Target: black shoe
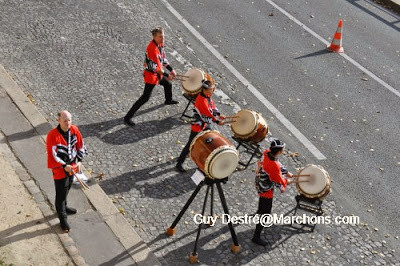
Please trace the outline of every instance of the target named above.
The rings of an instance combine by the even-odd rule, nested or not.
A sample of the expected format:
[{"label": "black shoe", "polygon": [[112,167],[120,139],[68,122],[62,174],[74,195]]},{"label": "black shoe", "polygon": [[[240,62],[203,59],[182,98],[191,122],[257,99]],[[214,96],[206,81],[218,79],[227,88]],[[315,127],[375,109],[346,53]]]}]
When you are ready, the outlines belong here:
[{"label": "black shoe", "polygon": [[268,243],[260,238],[252,238],[252,242],[253,242],[259,245],[263,246],[267,246],[268,244]]},{"label": "black shoe", "polygon": [[128,119],[124,118],[124,123],[130,126],[135,126],[135,123],[130,119]]},{"label": "black shoe", "polygon": [[66,207],[66,213],[69,214],[76,214],[77,212],[78,211],[74,208],[70,207]]},{"label": "black shoe", "polygon": [[177,164],[175,167],[178,171],[184,173],[182,172],[186,172],[186,171],[181,164]]},{"label": "black shoe", "polygon": [[170,100],[172,101],[165,101],[165,105],[169,105],[178,104],[179,102],[175,100]]},{"label": "black shoe", "polygon": [[62,229],[65,233],[68,233],[70,231],[70,227],[67,221],[67,218],[60,218],[60,225]]}]

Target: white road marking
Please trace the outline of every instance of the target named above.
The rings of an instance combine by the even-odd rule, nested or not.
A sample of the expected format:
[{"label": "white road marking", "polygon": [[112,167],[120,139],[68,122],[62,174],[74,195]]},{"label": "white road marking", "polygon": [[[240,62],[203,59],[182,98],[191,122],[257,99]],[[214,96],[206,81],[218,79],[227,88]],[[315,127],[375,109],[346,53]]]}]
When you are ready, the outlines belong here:
[{"label": "white road marking", "polygon": [[166,7],[187,29],[203,43],[210,52],[223,64],[230,70],[233,75],[248,88],[250,92],[264,104],[270,112],[272,112],[277,118],[318,160],[325,160],[326,158],[291,122],[276,108],[237,70],[205,39],[195,28],[191,26],[189,22],[172,7],[167,0],[160,0]]},{"label": "white road marking", "polygon": [[[380,84],[393,93],[397,96],[400,97],[400,91],[398,91],[367,69],[350,57],[344,53],[340,53],[339,55],[340,55],[351,63],[362,71],[368,75]],[[266,2],[270,4],[290,19],[322,42],[327,46],[331,44],[330,43],[312,30],[306,26],[282,8],[270,0],[266,0]]]}]

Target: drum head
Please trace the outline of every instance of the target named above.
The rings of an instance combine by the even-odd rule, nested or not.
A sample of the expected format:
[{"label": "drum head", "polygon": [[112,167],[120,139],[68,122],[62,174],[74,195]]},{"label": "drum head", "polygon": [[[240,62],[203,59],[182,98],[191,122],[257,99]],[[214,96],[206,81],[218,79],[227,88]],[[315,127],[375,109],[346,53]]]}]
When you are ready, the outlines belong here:
[{"label": "drum head", "polygon": [[[326,189],[330,188],[330,181],[328,173],[320,166],[314,165],[308,165],[299,172],[299,175],[311,175],[309,176],[300,176],[298,179],[301,183],[297,183],[297,187],[300,193],[306,196],[314,197],[318,197],[324,193]],[[301,182],[302,181],[309,181],[307,182]]]},{"label": "drum head", "polygon": [[232,130],[236,135],[241,136],[245,136],[249,135],[254,132],[257,128],[258,119],[257,118],[257,113],[253,111],[244,109],[244,110],[239,111],[235,116],[239,116],[239,118],[236,118],[236,122],[232,123],[231,128],[232,126]]},{"label": "drum head", "polygon": [[216,179],[221,179],[227,177],[232,174],[235,170],[238,164],[239,160],[238,152],[234,148],[230,146],[223,146],[214,151],[207,159],[206,164],[206,168],[209,176]]},{"label": "drum head", "polygon": [[187,71],[184,75],[184,76],[188,76],[190,78],[185,78],[182,82],[182,86],[184,90],[190,93],[192,93],[199,92],[202,86],[202,82],[205,78],[205,73],[200,69],[196,68],[192,68]]}]

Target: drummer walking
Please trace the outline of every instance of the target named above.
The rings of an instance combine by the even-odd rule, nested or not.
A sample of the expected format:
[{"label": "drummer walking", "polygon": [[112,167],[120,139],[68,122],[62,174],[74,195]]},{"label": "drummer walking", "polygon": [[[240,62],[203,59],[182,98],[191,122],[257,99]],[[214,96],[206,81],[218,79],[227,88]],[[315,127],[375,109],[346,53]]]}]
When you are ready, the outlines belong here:
[{"label": "drummer walking", "polygon": [[[291,178],[293,177],[292,173],[288,172],[280,163],[278,160],[278,156],[282,154],[286,145],[280,140],[276,139],[271,142],[270,146],[271,147],[264,152],[263,169],[269,178],[269,180],[273,185],[266,190],[259,194],[259,202],[257,214],[261,216],[264,214],[269,214],[271,213],[273,197],[274,187],[279,187],[282,193],[286,190],[287,184],[290,184],[292,182],[283,178],[281,174],[286,174],[287,177]],[[255,243],[262,246],[266,246],[267,242],[261,239],[261,233],[263,229],[263,225],[259,223],[256,227],[252,240]]]},{"label": "drummer walking", "polygon": [[223,125],[225,121],[220,121],[226,118],[222,116],[216,107],[212,97],[215,89],[215,85],[210,81],[208,80],[203,82],[201,91],[198,95],[195,102],[194,115],[194,120],[191,126],[191,132],[188,141],[186,145],[183,149],[177,161],[176,168],[179,172],[183,172],[187,171],[183,168],[183,164],[186,158],[189,153],[190,146],[193,140],[200,131],[212,129],[211,128],[209,123],[214,122],[219,125]]},{"label": "drummer walking", "polygon": [[[149,99],[155,86],[159,84],[164,87],[165,99],[165,104],[168,105],[176,104],[179,102],[172,99],[172,85],[171,81],[176,77],[176,73],[169,64],[165,54],[164,45],[164,30],[160,27],[152,30],[153,40],[149,44],[146,51],[144,66],[145,67],[144,74],[144,78],[145,84],[144,91],[140,98],[135,102],[124,118],[125,123],[130,126],[134,126],[135,124],[131,119],[141,106],[145,104]],[[170,73],[163,72],[165,67]]]}]

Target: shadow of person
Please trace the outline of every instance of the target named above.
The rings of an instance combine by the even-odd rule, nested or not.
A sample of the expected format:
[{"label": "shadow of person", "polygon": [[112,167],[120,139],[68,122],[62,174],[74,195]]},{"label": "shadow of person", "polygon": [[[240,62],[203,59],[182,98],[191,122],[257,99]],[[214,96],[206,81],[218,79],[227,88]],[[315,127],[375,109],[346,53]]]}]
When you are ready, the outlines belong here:
[{"label": "shadow of person", "polygon": [[105,180],[100,183],[100,185],[107,194],[114,194],[128,192],[132,189],[139,191],[142,197],[146,197],[162,199],[177,197],[185,193],[194,189],[195,185],[187,175],[188,173],[183,175],[175,171],[175,161],[169,161],[167,162],[150,166],[146,168],[128,172],[114,178]]},{"label": "shadow of person", "polygon": [[58,217],[54,214],[44,218],[38,219],[24,223],[13,226],[0,232],[0,246],[7,244],[36,237],[41,235],[50,234],[54,233],[51,228],[46,227],[45,229],[35,230],[31,232],[25,232],[17,233],[31,227],[33,227],[41,224],[45,224],[48,222],[45,220],[51,220]]},{"label": "shadow of person", "polygon": [[181,125],[183,123],[175,117],[170,116],[161,120],[154,120],[138,123],[133,127],[124,127],[100,137],[101,140],[107,143],[115,145],[121,145],[138,142],[138,141],[152,137],[170,130],[177,126]]}]

